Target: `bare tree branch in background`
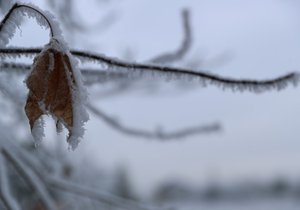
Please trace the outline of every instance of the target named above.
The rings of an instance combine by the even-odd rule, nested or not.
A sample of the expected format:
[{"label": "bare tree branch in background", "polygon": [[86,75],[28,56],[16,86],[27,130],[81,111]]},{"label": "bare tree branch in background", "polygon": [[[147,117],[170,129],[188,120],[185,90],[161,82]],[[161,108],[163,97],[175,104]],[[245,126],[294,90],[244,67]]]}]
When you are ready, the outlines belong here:
[{"label": "bare tree branch in background", "polygon": [[14,3],[13,0],[0,0],[0,13],[6,13],[10,8],[13,4]]},{"label": "bare tree branch in background", "polygon": [[165,53],[161,55],[155,57],[150,60],[150,62],[161,64],[168,64],[179,61],[180,60],[186,55],[189,50],[191,46],[192,40],[192,35],[190,23],[190,11],[187,9],[182,10],[182,12],[183,32],[183,39],[178,49],[173,52]]},{"label": "bare tree branch in background", "polygon": [[[183,36],[181,43],[178,49],[173,50],[175,51],[165,53],[158,55],[148,61],[151,63],[162,64],[171,64],[175,62],[178,62],[184,58],[189,51],[191,47],[192,43],[192,30],[190,22],[190,11],[187,9],[182,9],[181,13]],[[126,91],[137,89],[141,89],[141,87],[137,87],[137,86],[142,85],[143,90],[144,88],[153,90],[153,86],[151,85],[155,82],[153,80],[149,81],[148,81],[143,78],[136,78],[133,80],[125,80],[121,82],[116,83],[114,87],[109,91],[101,95],[109,96],[118,94],[123,93]],[[143,80],[143,82],[139,81]],[[155,86],[158,87],[158,85]]]},{"label": "bare tree branch in background", "polygon": [[[183,36],[182,41],[178,49],[173,52],[169,52],[156,56],[149,61],[150,63],[163,64],[170,64],[179,61],[184,58],[190,49],[192,44],[192,33],[190,21],[190,11],[187,9],[185,9],[181,12]],[[122,80],[118,80],[110,90],[107,90],[100,94],[101,97],[109,97],[119,95],[131,91],[145,89],[150,90],[148,89],[154,90],[152,85],[154,82],[153,80],[149,81],[145,80],[145,78],[131,78],[129,81],[126,73]],[[155,86],[158,87],[158,85]]]},{"label": "bare tree branch in background", "polygon": [[126,127],[120,123],[112,117],[109,116],[99,109],[94,106],[90,104],[89,103],[88,107],[91,112],[96,116],[101,119],[111,127],[116,130],[124,134],[132,136],[141,137],[147,139],[156,139],[164,141],[168,141],[176,139],[181,139],[185,138],[189,136],[203,134],[207,134],[212,132],[216,132],[220,130],[220,125],[216,123],[209,125],[200,126],[188,128],[183,129],[174,131],[175,132],[166,133],[161,130],[153,131],[154,132],[142,130],[139,129]]},{"label": "bare tree branch in background", "polygon": [[[89,103],[88,107],[92,113],[109,126],[114,129],[122,133],[127,135],[149,139],[155,139],[159,140],[168,141],[176,139],[183,139],[190,136],[195,135],[206,134],[220,131],[221,127],[218,123],[214,123],[209,125],[204,125],[191,127],[183,129],[168,133],[164,133],[164,132],[160,130],[154,131],[146,131],[134,128],[125,127],[117,121],[99,109]],[[1,67],[2,71],[8,70],[16,70],[16,74],[24,73],[30,70],[31,66],[27,64],[11,63],[2,63]],[[94,76],[99,76],[95,70],[82,70],[83,75],[86,76],[91,74]],[[10,92],[6,92],[6,95],[12,99],[12,100],[16,100],[14,96],[14,93]],[[7,91],[6,89],[2,90],[1,82],[0,85],[0,91]],[[19,101],[21,100],[17,100],[18,104],[23,103]],[[113,74],[112,76],[118,76]],[[104,75],[100,75],[100,77]]]},{"label": "bare tree branch in background", "polygon": [[[62,24],[67,30],[66,30],[70,39],[77,32],[83,33],[85,34],[89,32],[97,32],[97,33],[105,31],[116,22],[119,18],[119,13],[113,10],[104,12],[102,7],[101,13],[104,13],[95,24],[91,25],[86,24],[88,23],[83,23],[82,18],[80,18],[80,15],[78,11],[76,11],[74,0],[66,0],[62,1],[52,0],[47,0],[47,3],[50,7],[55,13],[58,17]],[[101,2],[102,3],[107,4],[108,6],[110,1],[108,0],[109,1]],[[99,7],[104,5],[97,6],[99,5],[95,5],[95,7]]]},{"label": "bare tree branch in background", "polygon": [[[72,0],[57,1],[53,0],[47,0],[48,5],[53,9],[58,16],[58,18],[65,27],[69,30],[74,31],[74,30],[79,31],[85,31],[89,28],[85,25],[81,23],[83,22],[77,21],[83,19],[78,17],[78,15],[79,15],[77,11],[75,11],[74,5],[74,1]],[[73,13],[76,13],[76,16],[75,14]]]}]

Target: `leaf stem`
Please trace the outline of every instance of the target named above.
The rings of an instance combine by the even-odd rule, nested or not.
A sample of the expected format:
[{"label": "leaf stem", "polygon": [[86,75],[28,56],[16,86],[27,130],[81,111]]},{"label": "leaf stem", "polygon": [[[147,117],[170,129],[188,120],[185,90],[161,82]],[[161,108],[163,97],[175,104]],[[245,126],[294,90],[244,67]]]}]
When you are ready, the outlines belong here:
[{"label": "leaf stem", "polygon": [[0,31],[2,31],[2,29],[12,14],[15,10],[23,7],[29,9],[30,9],[42,16],[45,20],[49,26],[50,30],[51,37],[54,37],[53,27],[52,27],[51,23],[47,17],[42,12],[35,8],[28,5],[15,3],[8,12],[3,19],[0,24]]}]

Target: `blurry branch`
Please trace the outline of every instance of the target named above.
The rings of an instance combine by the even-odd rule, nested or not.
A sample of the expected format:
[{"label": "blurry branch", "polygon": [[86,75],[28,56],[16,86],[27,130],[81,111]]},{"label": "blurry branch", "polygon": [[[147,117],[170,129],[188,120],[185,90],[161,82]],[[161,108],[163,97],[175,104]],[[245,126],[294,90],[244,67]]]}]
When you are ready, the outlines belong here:
[{"label": "blurry branch", "polygon": [[[77,32],[81,32],[85,33],[89,31],[96,30],[97,30],[97,32],[101,31],[102,32],[106,30],[111,26],[118,20],[118,16],[119,16],[117,12],[113,11],[105,12],[107,13],[103,16],[99,17],[99,21],[98,21],[93,25],[88,26],[87,24],[82,22],[82,20],[78,11],[76,11],[75,4],[74,0],[66,0],[62,1],[58,0],[47,0],[48,5],[53,9],[64,27],[67,29],[66,32],[73,36],[75,31]],[[100,6],[94,5],[97,7],[100,9]],[[101,14],[105,11],[101,10]],[[106,4],[109,2],[105,2]]]},{"label": "blurry branch", "polygon": [[164,132],[159,130],[155,132],[148,131],[131,128],[126,127],[118,122],[118,121],[107,115],[104,112],[88,103],[88,108],[93,114],[101,119],[114,129],[124,134],[138,137],[142,137],[148,139],[157,139],[167,141],[165,140],[181,139],[194,135],[205,134],[219,131],[221,128],[219,124],[214,124],[202,126],[188,128],[176,131],[175,132],[165,133]]},{"label": "blurry branch", "polygon": [[98,21],[98,23],[94,24],[96,25],[90,28],[92,29],[96,29],[99,34],[100,31],[100,33],[105,31],[109,29],[112,26],[120,19],[120,15],[118,11],[110,11]]},{"label": "blurry branch", "polygon": [[[100,97],[102,99],[119,95],[123,93],[125,93],[132,89],[132,83],[131,83],[127,80],[121,79],[120,81],[116,82],[115,83],[113,87],[111,89],[103,91],[99,93],[98,92],[96,98]],[[88,81],[86,80],[85,84],[91,85],[89,84],[95,84],[94,81]],[[117,81],[115,80],[110,80],[113,81]]]},{"label": "blurry branch", "polygon": [[23,164],[23,162],[14,155],[11,150],[5,148],[1,148],[1,151],[3,155],[7,160],[7,161],[11,163],[19,173],[22,178],[28,183],[35,192],[39,194],[41,200],[45,206],[48,210],[55,210],[56,208],[54,203],[46,188],[43,184],[41,180],[28,166]]},{"label": "blurry branch", "polygon": [[186,54],[189,50],[191,46],[192,40],[192,35],[190,21],[190,12],[188,9],[184,9],[182,12],[182,17],[184,36],[182,42],[180,46],[176,51],[163,54],[155,57],[150,60],[150,62],[162,64],[166,64],[166,63],[170,64],[170,63],[178,61],[182,59]]},{"label": "blurry branch", "polygon": [[[164,53],[160,55],[156,56],[148,61],[151,63],[163,64],[176,62],[179,61],[184,58],[184,57],[187,53],[191,47],[192,43],[192,34],[190,22],[190,11],[186,9],[182,10],[182,21],[183,39],[178,49],[177,49],[173,52]],[[115,85],[112,89],[104,92],[101,96],[102,97],[112,96],[133,90],[137,88],[135,83],[143,78],[137,78],[130,80],[126,79],[118,82]],[[143,82],[143,87],[144,87],[150,84],[146,82],[145,82]],[[153,84],[153,81],[150,82]]]},{"label": "blurry branch", "polygon": [[13,0],[0,0],[0,13],[1,13],[5,14],[13,4]]},{"label": "blurry branch", "polygon": [[[193,135],[206,134],[220,131],[221,127],[220,125],[216,123],[208,125],[197,126],[183,129],[176,131],[168,133],[162,132],[161,130],[153,131],[148,131],[132,128],[127,127],[123,125],[116,120],[112,117],[108,115],[104,112],[90,104],[88,106],[91,112],[109,126],[114,129],[124,134],[138,137],[142,137],[148,139],[168,140],[179,139],[183,139]],[[30,70],[30,65],[25,64],[13,63],[2,63],[2,70],[6,68],[11,70],[18,69],[17,73],[26,71]],[[81,71],[84,76],[98,76],[99,72],[95,72],[95,70],[88,71],[88,70]],[[121,91],[125,89],[128,83],[124,83],[125,87],[119,89],[114,91]],[[13,98],[13,93],[10,92],[5,94]],[[0,89],[2,89],[1,86],[0,82]],[[106,75],[101,75],[104,76]]]},{"label": "blurry branch", "polygon": [[[58,15],[58,18],[67,29],[70,30],[84,31],[88,29],[87,28],[84,24],[81,24],[77,21],[75,21],[83,18],[78,18],[78,12],[74,11],[74,1],[72,0],[57,1],[55,0],[47,0],[48,5],[53,9],[55,10],[57,15]],[[74,12],[76,13],[76,17],[75,18]]]},{"label": "blurry branch", "polygon": [[[197,50],[199,52],[193,53],[193,55],[183,61],[183,65],[193,69],[199,68],[204,66],[209,69],[214,69],[214,73],[216,68],[221,67],[227,64],[234,59],[234,54],[231,52],[222,52],[218,54],[212,56],[208,58],[204,56],[203,52],[200,52]],[[202,59],[199,59],[199,54],[201,58],[201,54],[203,56]]]},{"label": "blurry branch", "polygon": [[[182,79],[179,77],[186,77],[190,79],[198,78],[205,85],[213,85],[221,87],[223,89],[229,89],[243,91],[248,90],[246,91],[262,92],[272,90],[272,89],[281,90],[285,88],[290,84],[297,85],[299,81],[299,74],[295,72],[290,73],[271,79],[260,80],[248,79],[238,79],[228,78],[220,76],[201,70],[197,71],[190,69],[148,64],[127,62],[101,55],[83,51],[74,50],[70,52],[75,56],[84,59],[99,62],[99,64],[105,64],[112,68],[118,67],[128,72],[128,74],[132,73],[133,74],[137,73],[141,74],[149,72],[153,74],[159,73],[159,76],[170,76],[171,80],[173,76],[178,79]],[[5,48],[0,50],[1,56],[18,55],[25,55],[36,54],[41,52],[41,48]]]},{"label": "blurry branch", "polygon": [[34,157],[31,157],[31,154],[30,154],[23,150],[18,149],[17,157],[21,159],[27,166],[31,168],[31,170],[36,173],[34,174],[42,180],[44,185],[47,189],[52,188],[70,193],[76,195],[94,200],[107,205],[123,209],[132,210],[154,210],[154,208],[149,206],[149,207],[141,203],[136,202],[121,198],[117,196],[87,187],[71,182],[61,178],[52,176],[44,171],[40,164],[38,167]]},{"label": "blurry branch", "polygon": [[[181,13],[183,37],[179,47],[172,52],[168,52],[158,55],[148,61],[151,63],[162,64],[170,64],[179,61],[183,59],[190,49],[192,45],[192,30],[190,20],[190,11],[187,9],[183,9]],[[122,93],[131,91],[139,89],[139,90],[143,89],[154,90],[154,87],[158,88],[159,80],[155,83],[158,84],[153,86],[154,82],[153,80],[143,80],[143,82],[138,82],[145,78],[136,78],[129,80],[125,78],[121,79],[123,80],[118,80],[110,90],[107,90],[100,94],[101,97],[108,97],[122,94]]]},{"label": "blurry branch", "polygon": [[[111,207],[115,207],[119,209],[134,210],[152,210],[157,209],[152,206],[148,206],[142,203],[140,203],[121,198],[117,196],[87,187],[80,184],[76,184],[61,178],[57,177],[54,178],[53,173],[45,171],[45,166],[38,162],[35,156],[29,153],[11,142],[7,142],[6,147],[0,147],[0,198],[8,210],[21,210],[13,202],[15,200],[8,197],[8,193],[6,184],[9,184],[9,178],[5,170],[3,162],[6,160],[7,162],[11,163],[18,172],[19,176],[26,181],[39,196],[46,210],[56,210],[58,208],[50,196],[47,191],[51,189],[50,188],[63,191],[86,198],[97,201],[101,203],[106,204]],[[4,140],[10,140],[9,138]]]},{"label": "blurry branch", "polygon": [[[125,85],[130,85],[129,82],[124,83],[126,82],[123,81],[128,81],[128,74],[127,74],[123,72],[109,72],[98,69],[92,69],[80,68],[81,72],[84,78],[84,83],[86,86],[90,86],[94,84],[104,83],[109,82],[117,82],[118,84],[118,88],[116,88],[120,91],[125,91],[126,89]],[[123,90],[120,89],[123,88]]]},{"label": "blurry branch", "polygon": [[11,71],[9,72],[13,71],[18,74],[25,74],[23,73],[27,72],[31,69],[31,65],[22,63],[8,62],[1,62],[0,65],[0,72],[6,72]]},{"label": "blurry branch", "polygon": [[[174,51],[175,52],[170,52],[164,53],[153,58],[149,60],[150,63],[163,64],[169,64],[175,62],[177,62],[184,58],[184,57],[188,52],[191,47],[192,43],[192,33],[190,21],[190,11],[187,9],[183,9],[181,13],[182,13],[182,21],[183,39],[179,48]],[[122,93],[133,89],[136,88],[134,83],[143,78],[135,78],[135,80],[125,80],[124,82],[118,83],[117,83],[113,89],[101,95],[109,96]],[[144,86],[148,84],[149,83],[145,82],[143,84]],[[150,82],[153,83],[153,81]]]},{"label": "blurry branch", "polygon": [[16,201],[16,200],[11,194],[9,183],[9,178],[7,167],[7,165],[2,154],[0,152],[0,201],[1,199],[3,203],[7,210],[21,210],[21,209]]},{"label": "blurry branch", "polygon": [[96,200],[102,203],[106,204],[110,206],[116,206],[123,209],[132,210],[153,210],[153,208],[147,207],[138,203],[128,200],[106,193],[94,190],[88,187],[86,187],[73,183],[69,182],[65,180],[51,177],[48,177],[48,183],[53,187],[60,190],[68,192],[73,194],[78,195],[89,198],[93,200]]}]

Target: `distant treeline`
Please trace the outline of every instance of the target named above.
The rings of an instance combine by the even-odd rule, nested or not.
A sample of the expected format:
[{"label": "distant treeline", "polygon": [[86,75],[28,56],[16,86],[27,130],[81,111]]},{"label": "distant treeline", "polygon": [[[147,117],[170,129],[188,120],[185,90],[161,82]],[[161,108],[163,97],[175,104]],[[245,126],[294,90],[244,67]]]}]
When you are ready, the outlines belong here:
[{"label": "distant treeline", "polygon": [[202,187],[193,187],[187,184],[182,183],[177,181],[166,183],[160,186],[154,194],[154,199],[159,202],[174,201],[181,201],[185,200],[188,201],[192,200],[205,201],[210,201],[217,202],[215,201],[234,200],[239,200],[268,199],[273,198],[277,199],[284,198],[294,198],[300,201],[300,182],[290,181],[287,179],[282,178],[278,178],[270,181],[261,182],[257,181],[246,181],[238,183],[222,185],[215,182]]}]

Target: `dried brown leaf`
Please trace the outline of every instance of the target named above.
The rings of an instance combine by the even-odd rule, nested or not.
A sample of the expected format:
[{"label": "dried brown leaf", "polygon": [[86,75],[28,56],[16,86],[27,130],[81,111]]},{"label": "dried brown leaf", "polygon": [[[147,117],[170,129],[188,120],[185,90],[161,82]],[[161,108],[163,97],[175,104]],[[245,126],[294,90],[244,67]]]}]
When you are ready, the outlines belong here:
[{"label": "dried brown leaf", "polygon": [[73,92],[72,89],[77,86],[73,76],[72,64],[71,66],[70,59],[67,54],[50,45],[35,58],[31,72],[26,81],[27,87],[30,89],[25,107],[26,114],[29,120],[31,129],[33,129],[36,121],[44,114],[51,114],[57,121],[62,123],[69,130],[69,136],[71,136],[72,129],[74,121],[73,112],[73,103],[72,96]]}]

